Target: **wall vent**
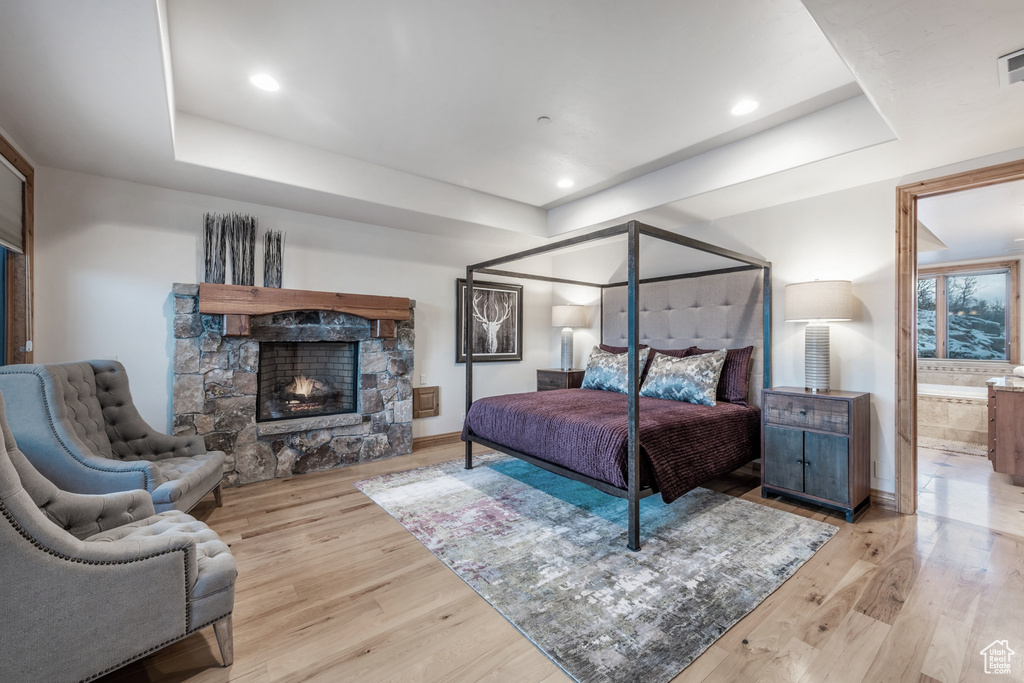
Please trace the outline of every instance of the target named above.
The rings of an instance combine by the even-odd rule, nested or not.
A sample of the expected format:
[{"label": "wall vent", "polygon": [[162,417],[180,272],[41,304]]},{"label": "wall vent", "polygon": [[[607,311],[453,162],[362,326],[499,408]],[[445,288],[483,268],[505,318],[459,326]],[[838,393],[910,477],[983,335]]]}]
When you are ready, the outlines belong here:
[{"label": "wall vent", "polygon": [[1024,49],[1022,49],[1003,56],[998,59],[998,63],[1000,82],[1001,87],[1007,87],[1018,82],[1024,81]]}]

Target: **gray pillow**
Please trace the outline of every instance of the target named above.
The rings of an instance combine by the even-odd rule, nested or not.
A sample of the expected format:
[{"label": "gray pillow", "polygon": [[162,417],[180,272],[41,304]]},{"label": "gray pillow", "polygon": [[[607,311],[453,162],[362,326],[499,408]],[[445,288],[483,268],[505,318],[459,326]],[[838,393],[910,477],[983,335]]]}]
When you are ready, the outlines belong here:
[{"label": "gray pillow", "polygon": [[677,357],[656,353],[640,390],[642,396],[674,400],[715,407],[717,387],[725,360],[727,351],[723,349],[711,353],[693,356]]},{"label": "gray pillow", "polygon": [[[596,389],[624,393],[628,392],[628,353],[610,353],[595,346],[589,357],[585,374],[581,387],[585,389]],[[648,347],[638,351],[638,366],[643,369],[649,351]]]}]

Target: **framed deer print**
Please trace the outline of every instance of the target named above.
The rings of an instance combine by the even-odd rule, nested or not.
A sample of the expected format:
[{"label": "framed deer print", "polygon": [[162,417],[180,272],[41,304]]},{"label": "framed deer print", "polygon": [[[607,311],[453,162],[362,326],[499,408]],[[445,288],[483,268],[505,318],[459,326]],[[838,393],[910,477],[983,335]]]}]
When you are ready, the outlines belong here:
[{"label": "framed deer print", "polygon": [[[523,286],[500,283],[484,282],[474,279],[474,294],[470,309],[473,338],[473,363],[492,361],[521,361],[523,337],[522,323],[523,307]],[[456,297],[456,363],[466,362],[465,341],[465,313],[466,279],[458,279]]]}]

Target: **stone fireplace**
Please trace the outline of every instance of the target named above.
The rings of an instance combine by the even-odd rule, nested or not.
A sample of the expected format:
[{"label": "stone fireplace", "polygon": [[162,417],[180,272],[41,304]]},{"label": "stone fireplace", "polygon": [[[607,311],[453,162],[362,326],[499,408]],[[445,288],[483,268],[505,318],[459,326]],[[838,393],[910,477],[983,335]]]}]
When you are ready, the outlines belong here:
[{"label": "stone fireplace", "polygon": [[[412,386],[414,339],[413,302],[408,302],[408,320],[383,321],[331,310],[297,310],[245,316],[200,313],[199,284],[174,284],[174,433],[203,435],[207,448],[226,452],[225,485],[233,485],[327,469],[412,452]],[[255,292],[264,288],[236,288]]]}]

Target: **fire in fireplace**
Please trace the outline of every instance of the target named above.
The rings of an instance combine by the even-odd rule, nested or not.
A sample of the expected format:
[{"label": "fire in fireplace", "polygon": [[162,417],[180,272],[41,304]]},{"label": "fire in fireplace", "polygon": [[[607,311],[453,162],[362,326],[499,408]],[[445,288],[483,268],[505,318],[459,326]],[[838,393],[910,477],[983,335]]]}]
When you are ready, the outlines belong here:
[{"label": "fire in fireplace", "polygon": [[257,404],[257,421],[267,421],[355,412],[357,408],[358,342],[265,342],[260,344]]}]

